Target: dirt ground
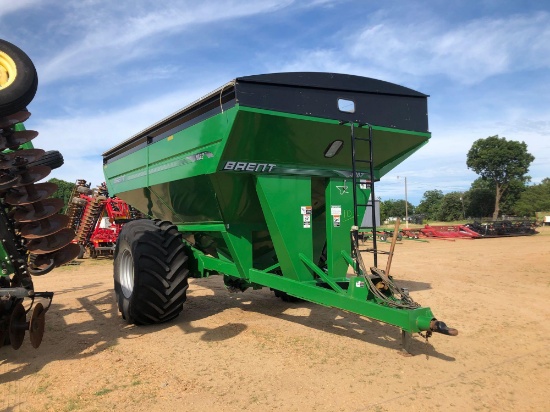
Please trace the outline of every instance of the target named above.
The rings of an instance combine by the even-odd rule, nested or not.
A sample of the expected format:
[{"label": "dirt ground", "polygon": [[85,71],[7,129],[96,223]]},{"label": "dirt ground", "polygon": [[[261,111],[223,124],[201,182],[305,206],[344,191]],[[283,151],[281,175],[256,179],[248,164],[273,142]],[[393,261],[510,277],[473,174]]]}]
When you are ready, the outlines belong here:
[{"label": "dirt ground", "polygon": [[400,330],[354,314],[309,303],[285,303],[266,289],[238,294],[226,293],[220,276],[192,281],[183,314],[171,323],[147,327],[127,326],[118,314],[112,288],[112,259],[83,260],[80,266],[66,266],[35,280],[35,289],[56,292],[47,320],[45,338],[39,349],[33,349],[27,336],[21,349],[0,348],[0,411],[268,411],[422,411],[439,410],[550,411],[550,226],[536,236],[494,239],[420,242],[407,240],[398,245],[391,270],[399,285],[408,287],[413,298],[460,332],[456,338],[435,334],[428,343],[416,334],[411,346],[412,358],[400,355]]}]

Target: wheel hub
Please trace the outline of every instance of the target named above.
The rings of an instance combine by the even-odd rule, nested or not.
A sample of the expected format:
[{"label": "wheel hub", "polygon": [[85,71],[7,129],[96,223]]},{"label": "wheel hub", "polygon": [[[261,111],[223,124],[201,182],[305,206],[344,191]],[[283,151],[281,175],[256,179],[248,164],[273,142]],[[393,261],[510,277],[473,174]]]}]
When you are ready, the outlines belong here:
[{"label": "wheel hub", "polygon": [[1,51],[0,52],[0,88],[5,88],[10,86],[13,82],[17,76],[17,72],[16,65],[12,58],[7,54]]},{"label": "wheel hub", "polygon": [[129,250],[124,250],[121,257],[120,272],[120,279],[119,279],[123,295],[129,300],[133,292],[134,284],[134,267],[133,256]]}]

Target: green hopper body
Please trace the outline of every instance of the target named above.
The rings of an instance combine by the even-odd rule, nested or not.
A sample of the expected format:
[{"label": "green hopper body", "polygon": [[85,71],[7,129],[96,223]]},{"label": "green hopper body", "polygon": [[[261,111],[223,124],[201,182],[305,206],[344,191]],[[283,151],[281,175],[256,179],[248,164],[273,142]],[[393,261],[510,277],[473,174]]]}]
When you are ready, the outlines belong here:
[{"label": "green hopper body", "polygon": [[173,222],[184,235],[193,276],[200,277],[215,273],[223,274],[228,288],[268,287],[295,297],[361,314],[399,327],[408,333],[428,330],[433,316],[429,308],[404,309],[388,306],[373,295],[355,264],[351,232],[355,224],[371,226],[371,182],[377,181],[430,140],[426,95],[395,84],[358,76],[328,73],[277,73],[237,78],[104,153],[104,172],[109,193],[118,196],[150,217]]}]

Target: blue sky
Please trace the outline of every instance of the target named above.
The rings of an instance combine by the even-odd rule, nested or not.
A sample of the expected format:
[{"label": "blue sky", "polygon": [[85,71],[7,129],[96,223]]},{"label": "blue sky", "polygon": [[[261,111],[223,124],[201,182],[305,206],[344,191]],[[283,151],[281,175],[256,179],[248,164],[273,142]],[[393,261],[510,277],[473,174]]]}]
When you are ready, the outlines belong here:
[{"label": "blue sky", "polygon": [[431,142],[385,176],[377,186],[376,194],[384,200],[404,198],[404,181],[396,176],[407,176],[409,202],[417,205],[426,190],[437,189],[447,192],[467,190],[477,175],[466,168],[466,154],[475,140],[493,135],[526,142],[535,159],[529,173],[535,184],[550,174],[550,1],[444,0],[409,1],[341,0],[294,1],[290,0],[189,1],[183,0],[0,0],[0,37],[21,47],[33,60],[39,73],[39,90],[29,109],[33,114],[26,127],[41,132],[34,145],[45,150],[60,150],[66,163],[49,176],[73,182],[82,177],[95,185],[103,182],[101,153],[237,76],[284,71],[325,71],[360,75],[398,83],[432,96],[428,99]]}]

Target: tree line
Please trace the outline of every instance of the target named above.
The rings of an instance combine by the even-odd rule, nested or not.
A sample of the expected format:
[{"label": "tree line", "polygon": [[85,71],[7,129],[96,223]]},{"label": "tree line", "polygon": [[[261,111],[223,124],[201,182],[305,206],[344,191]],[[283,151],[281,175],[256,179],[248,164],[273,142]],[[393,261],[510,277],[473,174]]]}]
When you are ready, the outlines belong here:
[{"label": "tree line", "polygon": [[[430,190],[425,192],[418,206],[408,203],[407,207],[409,216],[430,221],[452,221],[490,217],[496,220],[502,215],[532,218],[536,212],[550,211],[550,178],[544,178],[540,184],[529,185],[531,179],[527,174],[530,165],[535,158],[527,150],[527,144],[495,136],[491,136],[485,139],[480,139],[474,142],[467,155],[466,166],[480,176],[471,185],[468,191],[444,193],[440,190]],[[391,217],[405,217],[405,200],[390,200],[380,202],[381,219],[385,220]]]},{"label": "tree line", "polygon": [[60,213],[64,213],[70,201],[72,201],[71,196],[73,193],[75,187],[75,183],[68,182],[57,178],[53,178],[47,181],[57,185],[57,190],[53,193],[51,197],[56,198],[62,199],[64,202],[64,206]]}]

